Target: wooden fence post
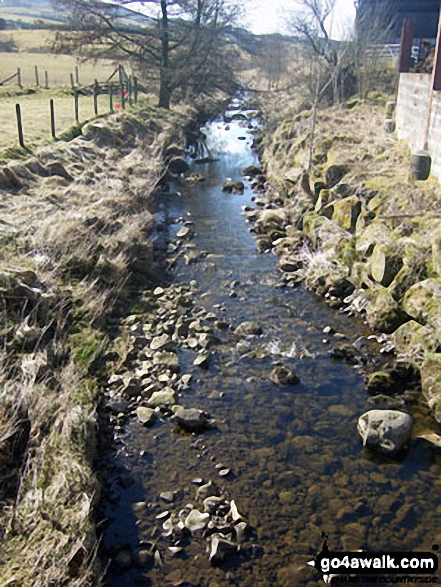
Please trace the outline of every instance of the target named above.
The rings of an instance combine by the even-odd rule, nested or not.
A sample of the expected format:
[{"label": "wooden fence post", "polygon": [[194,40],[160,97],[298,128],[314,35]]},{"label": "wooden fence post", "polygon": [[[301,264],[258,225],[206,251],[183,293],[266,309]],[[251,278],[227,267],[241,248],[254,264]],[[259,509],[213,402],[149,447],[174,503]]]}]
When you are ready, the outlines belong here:
[{"label": "wooden fence post", "polygon": [[124,94],[125,90],[125,86],[124,82],[121,82],[120,86],[121,90],[121,104],[123,111],[125,108],[125,96]]},{"label": "wooden fence post", "polygon": [[79,95],[77,91],[75,91],[74,94],[74,101],[75,117],[76,123],[79,124]]},{"label": "wooden fence post", "polygon": [[133,105],[132,94],[132,77],[130,76],[127,82],[128,92],[128,97],[129,105],[131,106]]},{"label": "wooden fence post", "polygon": [[20,104],[16,104],[16,114],[18,131],[19,143],[22,148],[24,148],[24,142],[23,133],[22,122]]},{"label": "wooden fence post", "polygon": [[52,98],[50,101],[50,108],[51,128],[51,134],[53,139],[57,138],[56,137],[55,126],[55,118],[54,101]]},{"label": "wooden fence post", "polygon": [[17,84],[19,88],[22,88],[21,69],[19,68],[17,68]]},{"label": "wooden fence post", "polygon": [[112,82],[109,82],[109,103],[110,111],[112,112],[114,111],[113,104],[113,86]]},{"label": "wooden fence post", "polygon": [[75,86],[74,82],[74,78],[73,73],[70,73],[70,78],[71,88],[73,89]]},{"label": "wooden fence post", "polygon": [[95,116],[98,116],[98,95],[99,87],[97,79],[95,79],[94,85],[93,96],[94,104],[94,108]]},{"label": "wooden fence post", "polygon": [[38,88],[39,86],[39,79],[38,66],[35,66],[35,84]]},{"label": "wooden fence post", "polygon": [[49,71],[45,70],[45,89],[49,89],[49,85],[48,72]]},{"label": "wooden fence post", "polygon": [[79,85],[79,70],[78,66],[75,66],[75,76],[76,84]]}]

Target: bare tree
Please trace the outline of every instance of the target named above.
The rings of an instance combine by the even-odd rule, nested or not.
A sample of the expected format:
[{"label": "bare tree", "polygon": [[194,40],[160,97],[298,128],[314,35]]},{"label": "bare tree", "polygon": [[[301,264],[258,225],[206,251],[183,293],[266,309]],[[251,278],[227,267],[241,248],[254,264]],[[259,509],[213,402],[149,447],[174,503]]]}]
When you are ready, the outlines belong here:
[{"label": "bare tree", "polygon": [[128,59],[134,67],[158,85],[159,107],[169,108],[172,94],[178,89],[188,92],[203,93],[225,88],[234,82],[233,67],[228,64],[232,61],[225,58],[228,48],[225,42],[225,33],[239,15],[239,7],[229,0],[144,0],[145,7],[150,9],[151,15],[139,15],[139,24],[128,26],[116,11],[115,4],[130,8],[137,3],[133,0],[116,0],[112,5],[98,0],[53,0],[57,6],[69,11],[71,30],[57,33],[54,50],[75,52],[87,56],[93,55]]},{"label": "bare tree", "polygon": [[281,78],[284,72],[286,72],[288,65],[288,49],[281,35],[274,34],[264,38],[258,52],[258,62],[268,81],[268,89],[274,88],[277,89]]},{"label": "bare tree", "polygon": [[332,14],[337,0],[297,0],[299,8],[290,22],[293,32],[305,41],[313,60],[313,65],[311,75],[315,78],[314,85],[318,82],[321,87],[317,90],[323,95],[328,87],[332,89],[332,102],[338,102],[340,98],[340,90],[339,85],[343,64],[348,49],[347,44],[335,41],[330,36],[329,28],[332,21]]},{"label": "bare tree", "polygon": [[392,86],[395,80],[393,56],[388,55],[384,45],[390,38],[396,28],[395,13],[389,0],[368,3],[358,0],[355,5],[357,12],[355,32],[355,52],[356,66],[359,89],[359,95],[364,98],[371,90],[392,91]]}]

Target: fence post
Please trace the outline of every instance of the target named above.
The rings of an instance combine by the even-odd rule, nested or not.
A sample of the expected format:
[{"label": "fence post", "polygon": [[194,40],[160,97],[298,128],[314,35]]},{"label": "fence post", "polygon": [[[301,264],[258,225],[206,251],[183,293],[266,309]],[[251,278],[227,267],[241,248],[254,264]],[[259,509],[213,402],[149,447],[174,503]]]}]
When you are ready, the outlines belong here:
[{"label": "fence post", "polygon": [[129,105],[131,106],[133,105],[132,94],[132,76],[130,76],[127,82],[128,90],[128,95]]},{"label": "fence post", "polygon": [[112,112],[114,111],[113,104],[113,86],[112,82],[109,82],[109,103],[110,111]]},{"label": "fence post", "polygon": [[48,72],[49,71],[45,70],[45,89],[49,89],[49,85]]},{"label": "fence post", "polygon": [[79,70],[78,66],[75,66],[75,76],[76,84],[79,85]]},{"label": "fence post", "polygon": [[125,90],[125,86],[124,82],[121,82],[120,86],[121,90],[121,104],[123,111],[125,108],[125,96],[124,94]]},{"label": "fence post", "polygon": [[133,79],[134,91],[134,101],[136,105],[138,102],[138,81],[136,76],[135,75]]},{"label": "fence post", "polygon": [[74,78],[73,73],[70,73],[70,78],[71,88],[73,89],[75,86],[74,82]]},{"label": "fence post", "polygon": [[38,66],[35,66],[35,84],[38,88],[39,86],[39,79]]},{"label": "fence post", "polygon": [[51,134],[53,139],[57,138],[56,137],[55,128],[55,116],[54,105],[54,101],[52,98],[50,101],[50,108],[51,128]]},{"label": "fence post", "polygon": [[76,123],[79,124],[79,95],[77,91],[75,91],[74,94],[74,99],[75,117]]},{"label": "fence post", "polygon": [[20,104],[16,104],[16,117],[17,121],[18,133],[19,143],[22,148],[24,148],[24,142],[23,133],[22,122]]},{"label": "fence post", "polygon": [[17,71],[17,83],[19,88],[22,88],[21,70],[18,66]]},{"label": "fence post", "polygon": [[95,79],[94,86],[93,94],[94,104],[94,108],[95,116],[98,116],[98,93],[99,87],[97,79]]}]

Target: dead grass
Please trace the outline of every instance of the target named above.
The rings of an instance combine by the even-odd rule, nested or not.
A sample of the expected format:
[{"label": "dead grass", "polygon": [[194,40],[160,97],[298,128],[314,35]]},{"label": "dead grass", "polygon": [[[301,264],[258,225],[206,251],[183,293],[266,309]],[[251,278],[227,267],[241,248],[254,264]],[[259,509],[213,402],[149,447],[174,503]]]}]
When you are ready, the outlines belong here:
[{"label": "dead grass", "polygon": [[[189,117],[188,113],[173,114],[147,108],[90,122],[84,129],[84,135],[68,143],[60,142],[40,149],[38,160],[40,165],[60,164],[70,179],[57,175],[42,178],[24,162],[9,163],[9,167],[24,186],[18,191],[2,191],[2,222],[0,236],[5,244],[0,256],[0,308],[2,353],[0,357],[0,447],[0,477],[12,459],[16,470],[13,491],[0,495],[0,525],[5,537],[0,567],[1,585],[28,587],[90,587],[98,585],[100,572],[96,559],[96,537],[92,513],[99,489],[92,466],[95,449],[97,388],[93,378],[94,361],[106,347],[106,322],[115,305],[124,298],[126,284],[134,274],[140,282],[148,271],[150,248],[147,237],[152,225],[152,216],[148,209],[149,198],[162,173],[162,150],[169,142],[179,140],[179,129]],[[18,455],[10,441],[21,429],[26,431],[26,438]]]}]

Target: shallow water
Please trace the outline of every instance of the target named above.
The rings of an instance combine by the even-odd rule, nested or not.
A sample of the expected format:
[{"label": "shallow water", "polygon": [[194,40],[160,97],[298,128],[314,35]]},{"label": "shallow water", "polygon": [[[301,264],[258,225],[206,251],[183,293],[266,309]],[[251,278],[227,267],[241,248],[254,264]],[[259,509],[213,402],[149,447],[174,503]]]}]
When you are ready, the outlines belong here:
[{"label": "shallow water", "polygon": [[[376,456],[363,448],[356,430],[357,418],[372,407],[360,373],[352,366],[331,360],[329,341],[322,331],[328,324],[351,341],[368,334],[362,323],[328,308],[315,296],[301,288],[281,288],[274,255],[257,253],[254,237],[242,213],[242,207],[251,204],[252,190],[247,186],[243,195],[225,194],[221,188],[225,178],[240,179],[242,168],[259,162],[251,149],[252,133],[245,122],[232,121],[227,125],[220,119],[206,126],[207,142],[217,162],[194,166],[194,171],[206,175],[206,182],[175,186],[179,193],[163,194],[158,202],[157,219],[166,223],[171,241],[182,225],[176,219],[193,220],[195,233],[190,249],[204,254],[195,264],[187,264],[179,257],[174,269],[175,283],[197,281],[196,303],[235,325],[247,319],[259,322],[264,335],[248,342],[250,350],[262,351],[255,357],[229,343],[220,345],[207,372],[192,366],[192,358],[180,353],[181,371],[194,374],[196,380],[185,394],[185,405],[205,409],[217,420],[217,428],[200,436],[177,434],[170,419],[158,423],[151,429],[142,428],[133,418],[125,427],[118,456],[119,476],[110,481],[119,501],[103,503],[103,512],[111,519],[103,539],[104,550],[115,551],[123,546],[156,540],[162,561],[149,570],[132,569],[107,579],[110,586],[149,585],[153,587],[173,585],[254,587],[312,585],[324,584],[316,571],[304,566],[322,546],[322,532],[328,533],[330,550],[410,551],[431,549],[433,544],[441,542],[440,450],[421,440],[414,440],[406,454],[395,461]],[[172,556],[158,534],[155,516],[164,509],[182,507],[194,498],[195,488],[192,478],[215,479],[236,503],[253,531],[237,556],[217,569],[208,562],[205,539],[194,539],[179,556]],[[289,387],[277,387],[268,378],[276,360],[294,370],[302,383]],[[417,401],[406,406],[420,428],[432,425],[425,407]],[[172,507],[160,502],[158,496],[162,491],[182,492]],[[133,512],[133,504],[144,500],[151,505],[140,515]],[[129,471],[134,482],[124,488],[121,483],[121,470]],[[221,463],[233,472],[221,480],[215,465]]]}]

